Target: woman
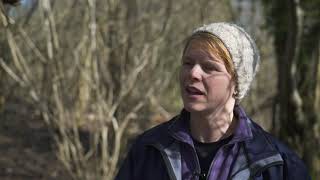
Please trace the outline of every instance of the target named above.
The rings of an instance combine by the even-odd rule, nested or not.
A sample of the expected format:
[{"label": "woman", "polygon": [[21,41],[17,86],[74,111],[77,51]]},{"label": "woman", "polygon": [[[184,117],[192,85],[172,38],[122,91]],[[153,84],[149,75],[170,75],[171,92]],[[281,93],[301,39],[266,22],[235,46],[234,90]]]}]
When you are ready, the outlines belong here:
[{"label": "woman", "polygon": [[196,29],[187,41],[182,57],[182,66],[180,72],[180,86],[184,107],[181,113],[173,119],[145,132],[136,141],[130,151],[116,178],[118,180],[145,179],[160,180],[169,179],[176,180],[203,179],[218,180],[235,179],[243,180],[248,179],[310,179],[305,166],[295,153],[278,141],[250,119],[238,104],[246,94],[258,68],[259,62],[259,54],[255,44],[249,35],[241,28],[236,25],[227,23],[213,23]]}]

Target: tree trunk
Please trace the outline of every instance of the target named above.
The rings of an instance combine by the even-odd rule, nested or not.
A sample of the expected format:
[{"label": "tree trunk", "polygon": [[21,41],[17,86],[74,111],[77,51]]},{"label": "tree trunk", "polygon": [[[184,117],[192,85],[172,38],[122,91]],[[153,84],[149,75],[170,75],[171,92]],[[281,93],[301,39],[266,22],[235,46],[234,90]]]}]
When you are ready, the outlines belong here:
[{"label": "tree trunk", "polygon": [[319,138],[319,116],[317,112],[319,100],[316,95],[319,94],[319,39],[320,25],[318,21],[311,21],[316,19],[314,13],[310,13],[306,7],[309,2],[303,4],[293,0],[287,0],[283,1],[272,1],[270,15],[273,18],[269,25],[272,27],[274,36],[274,46],[278,64],[278,98],[276,102],[276,110],[275,115],[278,127],[274,127],[282,140],[287,141],[291,147],[295,148],[297,152],[301,154],[303,159],[311,172],[315,175],[319,175],[319,160],[320,154],[317,152],[320,147]]}]

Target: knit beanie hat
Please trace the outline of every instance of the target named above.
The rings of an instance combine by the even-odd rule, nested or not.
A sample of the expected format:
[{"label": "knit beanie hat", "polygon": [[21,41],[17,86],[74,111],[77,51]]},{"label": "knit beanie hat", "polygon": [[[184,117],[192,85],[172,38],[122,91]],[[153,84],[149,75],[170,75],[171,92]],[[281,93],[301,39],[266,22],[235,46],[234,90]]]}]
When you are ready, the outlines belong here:
[{"label": "knit beanie hat", "polygon": [[236,76],[236,90],[237,92],[235,96],[237,102],[239,103],[241,99],[245,96],[248,91],[256,73],[260,62],[260,58],[258,50],[255,43],[252,39],[244,30],[244,29],[234,24],[228,23],[214,23],[203,26],[194,30],[193,34],[200,32],[205,32],[213,34],[217,37],[222,41],[229,52],[231,56],[235,70]]}]

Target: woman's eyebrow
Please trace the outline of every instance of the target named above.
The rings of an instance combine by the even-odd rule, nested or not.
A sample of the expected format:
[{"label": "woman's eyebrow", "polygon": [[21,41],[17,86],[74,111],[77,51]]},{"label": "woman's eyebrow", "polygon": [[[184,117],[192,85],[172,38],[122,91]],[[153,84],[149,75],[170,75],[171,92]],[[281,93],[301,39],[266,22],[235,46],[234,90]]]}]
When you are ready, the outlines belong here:
[{"label": "woman's eyebrow", "polygon": [[204,59],[204,60],[209,62],[210,63],[215,63],[222,64],[224,63],[219,60],[218,59],[218,58],[213,56],[210,54],[194,53],[191,54],[187,54],[183,55],[182,60],[191,60]]},{"label": "woman's eyebrow", "polygon": [[224,65],[224,63],[217,59],[211,56],[210,59],[206,60],[205,63],[208,64],[215,64]]},{"label": "woman's eyebrow", "polygon": [[183,58],[188,59],[196,59],[198,56],[191,54],[185,54],[184,56],[183,54]]},{"label": "woman's eyebrow", "polygon": [[192,61],[193,59],[191,57],[187,56],[183,56],[182,59],[182,61]]},{"label": "woman's eyebrow", "polygon": [[209,61],[207,61],[203,62],[203,65],[206,66],[210,66],[219,67],[223,65],[220,63],[221,62],[211,60]]},{"label": "woman's eyebrow", "polygon": [[183,55],[183,58],[188,59],[190,59],[190,56],[186,55]]}]

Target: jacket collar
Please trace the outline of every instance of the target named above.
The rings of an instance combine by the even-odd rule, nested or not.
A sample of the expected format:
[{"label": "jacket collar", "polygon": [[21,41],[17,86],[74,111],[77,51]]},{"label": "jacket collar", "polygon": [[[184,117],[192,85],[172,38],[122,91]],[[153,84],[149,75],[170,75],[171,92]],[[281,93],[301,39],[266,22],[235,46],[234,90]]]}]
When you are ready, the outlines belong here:
[{"label": "jacket collar", "polygon": [[253,135],[253,138],[243,142],[241,145],[237,159],[232,170],[231,176],[235,179],[248,179],[243,177],[237,178],[237,172],[244,171],[238,175],[245,174],[252,176],[259,176],[265,168],[271,165],[282,165],[283,161],[282,157],[277,149],[276,150],[275,144],[272,143],[270,139],[270,135],[266,132],[258,125],[254,122],[248,118],[247,124],[249,125]]},{"label": "jacket collar", "polygon": [[[193,146],[193,141],[191,136],[190,125],[190,113],[184,109],[183,109],[180,114],[181,115],[177,116],[175,122],[168,128],[169,132],[170,135],[174,138],[179,141],[181,141],[190,145]],[[234,109],[234,113],[237,118],[238,122],[238,123],[233,133],[233,137],[229,144],[232,144],[238,142],[247,140],[252,138],[252,133],[248,123],[248,118],[244,111],[240,106],[236,105]]]},{"label": "jacket collar", "polygon": [[244,145],[247,153],[249,162],[253,162],[258,161],[272,155],[279,154],[279,153],[275,146],[271,141],[271,135],[263,130],[261,127],[251,120],[248,120],[248,124],[250,128],[252,131],[254,138],[248,141],[245,141]]},{"label": "jacket collar", "polygon": [[[239,142],[244,145],[247,157],[250,162],[254,162],[265,158],[278,153],[278,151],[273,144],[272,144],[267,136],[271,136],[264,131],[261,127],[254,122],[246,115],[244,111],[240,106],[236,106],[234,109],[235,114],[238,118],[238,124],[234,132],[233,139],[228,144]],[[144,143],[149,144],[160,144],[164,148],[170,146],[174,141],[178,141],[186,143],[193,147],[193,141],[191,135],[189,124],[190,118],[190,113],[183,109],[179,115],[175,117],[171,120],[155,128],[159,129],[159,133],[153,134],[155,133],[145,134],[146,138]]]}]

